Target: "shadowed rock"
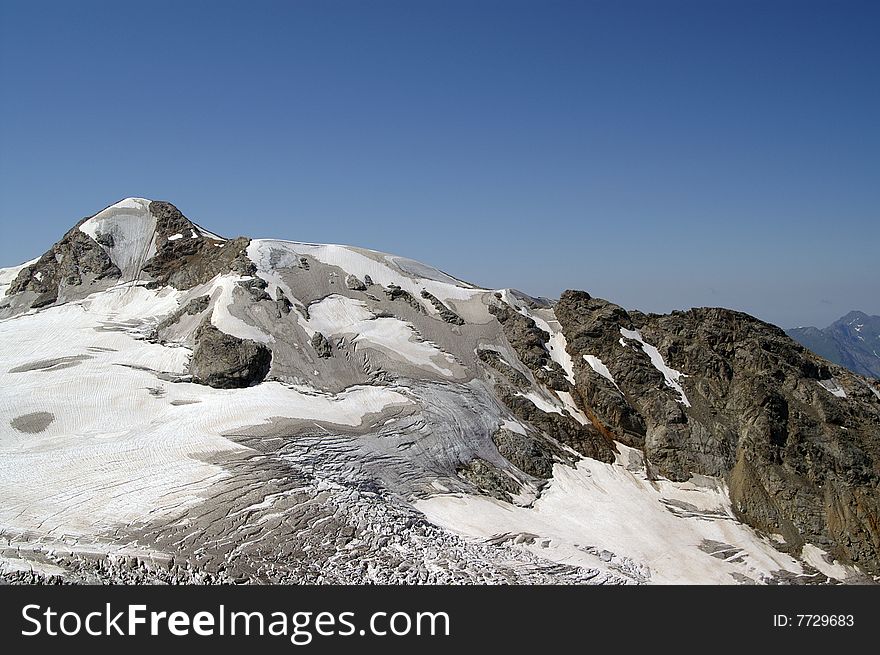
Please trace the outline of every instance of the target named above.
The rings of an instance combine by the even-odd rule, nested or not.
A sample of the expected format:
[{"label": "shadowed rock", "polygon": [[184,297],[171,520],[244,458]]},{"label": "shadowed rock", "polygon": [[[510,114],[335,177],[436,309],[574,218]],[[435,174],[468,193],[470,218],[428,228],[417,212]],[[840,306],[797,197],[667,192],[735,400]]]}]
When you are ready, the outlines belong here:
[{"label": "shadowed rock", "polygon": [[272,357],[271,350],[262,344],[223,333],[211,324],[206,322],[199,327],[195,335],[196,344],[190,364],[190,372],[195,382],[218,388],[241,388],[255,385],[264,380],[269,371]]}]

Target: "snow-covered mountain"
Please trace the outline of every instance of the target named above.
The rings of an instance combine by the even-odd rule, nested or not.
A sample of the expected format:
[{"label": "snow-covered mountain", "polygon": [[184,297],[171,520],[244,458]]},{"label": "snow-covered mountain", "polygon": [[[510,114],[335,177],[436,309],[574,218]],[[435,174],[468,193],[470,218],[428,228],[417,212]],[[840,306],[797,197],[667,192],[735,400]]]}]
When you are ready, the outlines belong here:
[{"label": "snow-covered mountain", "polygon": [[0,272],[0,568],[6,581],[332,582],[707,583],[866,581],[880,573],[880,390],[876,384],[820,359],[770,324],[724,309],[699,309],[662,316],[630,312],[581,291],[567,291],[555,302],[510,290],[482,289],[410,259],[347,246],[221,237],[188,220],[171,204],[130,197],[79,223],[39,259]]},{"label": "snow-covered mountain", "polygon": [[843,366],[860,375],[880,379],[880,316],[871,316],[859,311],[852,311],[825,328],[805,327],[794,328],[787,331],[789,336],[814,352],[839,365]]}]

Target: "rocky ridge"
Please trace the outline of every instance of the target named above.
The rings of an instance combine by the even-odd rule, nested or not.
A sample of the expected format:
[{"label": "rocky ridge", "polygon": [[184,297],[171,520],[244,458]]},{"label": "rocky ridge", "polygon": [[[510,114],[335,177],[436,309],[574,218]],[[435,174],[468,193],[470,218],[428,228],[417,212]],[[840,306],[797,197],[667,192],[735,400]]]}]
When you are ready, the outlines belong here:
[{"label": "rocky ridge", "polygon": [[[654,571],[620,532],[563,534],[558,520],[545,535],[513,527],[471,528],[463,516],[491,501],[536,526],[569,483],[588,495],[596,475],[620,484],[617,494],[644,488],[662,526],[673,519],[682,531],[709,528],[694,559],[728,582],[863,581],[880,573],[880,391],[876,384],[814,355],[773,326],[738,312],[710,307],[657,316],[628,310],[580,291],[567,291],[556,301],[474,287],[418,263],[355,248],[219,237],[194,224],[170,203],[128,198],[81,222],[38,260],[15,273],[0,308],[0,328],[26,324],[77,305],[97,317],[84,350],[41,361],[16,360],[5,375],[44,387],[71,367],[94,367],[141,342],[166,363],[116,362],[113,372],[132,371],[148,394],[135,411],[151,412],[150,424],[183,419],[193,439],[213,439],[195,452],[219,477],[191,499],[144,523],[121,525],[110,516],[68,556],[51,558],[39,548],[41,528],[0,518],[0,535],[8,544],[0,556],[0,575],[10,581],[335,582],[645,582],[687,574],[675,567]],[[49,417],[29,436],[92,434],[97,430],[58,415],[51,402],[28,413]],[[213,389],[229,427],[220,431],[198,407],[214,398],[197,388]],[[7,489],[10,509],[29,506],[5,480],[13,474],[0,467],[0,488]],[[729,523],[753,542],[728,544]],[[10,403],[8,426],[14,436],[22,418]],[[132,544],[150,544],[152,555],[127,555]],[[193,543],[170,559],[172,543]],[[105,297],[112,311],[96,310]],[[382,516],[369,528],[363,517]],[[70,383],[58,377],[59,394]]]}]

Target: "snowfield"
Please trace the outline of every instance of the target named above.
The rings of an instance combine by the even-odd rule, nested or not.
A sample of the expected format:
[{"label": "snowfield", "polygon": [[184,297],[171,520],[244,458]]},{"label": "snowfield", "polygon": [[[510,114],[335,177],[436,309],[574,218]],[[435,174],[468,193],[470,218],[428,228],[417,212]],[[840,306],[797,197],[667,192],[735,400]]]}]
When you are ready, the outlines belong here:
[{"label": "snowfield", "polygon": [[[207,242],[181,240],[219,238],[164,206],[153,217],[150,200],[128,197],[82,222],[79,229],[99,244],[123,274],[71,281],[75,294],[28,304],[45,291],[42,275],[55,276],[54,262],[21,282],[32,286],[1,308],[0,337],[0,580],[101,582],[436,583],[714,584],[851,581],[863,574],[808,543],[798,559],[736,518],[724,480],[696,475],[681,483],[660,476],[641,451],[616,443],[581,384],[615,404],[673,389],[683,412],[692,406],[682,383],[687,374],[672,368],[639,331],[610,326],[609,348],[586,341],[586,329],[565,334],[554,310],[562,304],[507,289],[481,289],[417,261],[361,248],[271,240]],[[824,402],[850,406],[869,395],[855,379],[833,369],[834,377],[808,386]],[[160,248],[159,265],[175,268],[196,259],[181,288],[156,287],[142,269]],[[6,291],[30,261],[0,271],[0,295]],[[698,407],[707,401],[695,369],[691,394]],[[74,232],[77,244],[107,265],[94,246]],[[621,360],[619,345],[648,355]],[[531,319],[546,337],[504,307]],[[647,393],[632,385],[635,377],[646,381]],[[658,390],[652,365],[664,378]]]},{"label": "snowfield", "polygon": [[[416,503],[430,520],[471,538],[494,539],[506,534],[512,540],[524,534],[527,549],[560,563],[602,568],[627,576],[631,581],[664,584],[732,584],[745,581],[764,582],[780,569],[803,574],[799,562],[775,549],[734,518],[725,486],[720,482],[707,478],[678,484],[665,480],[648,482],[640,466],[641,453],[618,443],[622,453],[615,465],[582,459],[575,468],[557,464],[550,485],[531,507],[515,507],[487,497],[438,495]],[[828,565],[819,557],[812,558],[828,576],[844,579],[852,570],[839,564]]]},{"label": "snowfield", "polygon": [[[143,339],[150,322],[176,309],[179,294],[166,289],[156,292],[139,287],[121,286],[83,300],[0,322],[0,341],[3,345],[3,364],[0,375],[0,498],[0,525],[4,532],[38,533],[53,537],[95,535],[119,525],[137,524],[167,513],[179,513],[199,502],[207,488],[229,475],[222,467],[204,461],[211,455],[246,450],[221,434],[278,417],[358,427],[365,417],[393,405],[409,405],[407,397],[389,388],[361,387],[334,397],[299,391],[273,382],[242,390],[222,390],[189,383],[170,383],[157,379],[156,374],[185,375],[190,349],[153,344]],[[17,418],[33,416],[51,417],[45,426]]]}]

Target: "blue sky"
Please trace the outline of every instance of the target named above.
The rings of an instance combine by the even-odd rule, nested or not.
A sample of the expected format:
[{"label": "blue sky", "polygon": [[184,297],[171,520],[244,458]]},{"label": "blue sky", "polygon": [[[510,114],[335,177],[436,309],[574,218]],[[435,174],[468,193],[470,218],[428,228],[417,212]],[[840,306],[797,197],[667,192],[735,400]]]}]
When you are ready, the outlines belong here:
[{"label": "blue sky", "polygon": [[356,1],[286,2],[1,2],[0,10],[0,263],[7,266],[40,254],[76,221],[127,195],[170,200],[190,217],[223,234],[354,244],[418,258],[476,283],[555,297],[564,288],[580,288],[628,307],[658,312],[709,304],[741,309],[785,327],[828,323],[853,308],[880,315],[880,4],[873,2],[686,2]]}]

